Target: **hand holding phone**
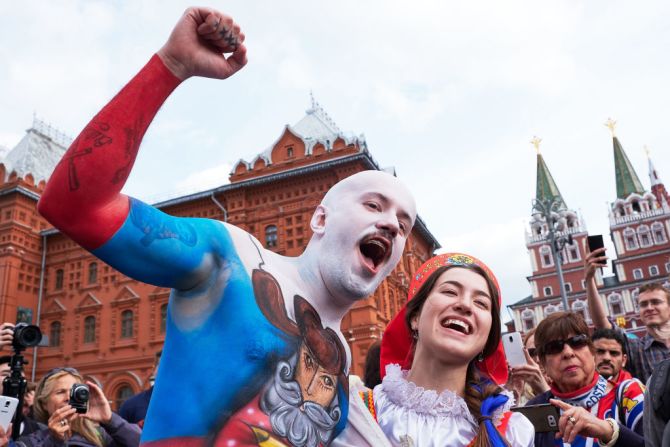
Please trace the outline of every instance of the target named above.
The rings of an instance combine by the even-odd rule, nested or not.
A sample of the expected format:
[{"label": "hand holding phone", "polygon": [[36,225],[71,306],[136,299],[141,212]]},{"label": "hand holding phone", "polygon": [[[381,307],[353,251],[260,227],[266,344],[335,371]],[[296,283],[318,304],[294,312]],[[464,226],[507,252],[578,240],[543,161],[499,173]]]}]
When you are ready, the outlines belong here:
[{"label": "hand holding phone", "polygon": [[519,412],[528,418],[534,426],[536,432],[557,432],[559,429],[559,425],[560,413],[558,408],[551,404],[547,403],[548,404],[531,405],[520,407],[512,407],[511,411]]},{"label": "hand holding phone", "polygon": [[509,367],[513,367],[527,364],[526,357],[523,350],[524,346],[519,332],[511,332],[502,335],[503,346]]},{"label": "hand holding phone", "polygon": [[[587,238],[587,242],[588,248],[591,253],[598,249],[604,248],[604,241],[602,235],[589,235]],[[608,261],[604,260],[597,263],[600,265],[606,266]]]}]

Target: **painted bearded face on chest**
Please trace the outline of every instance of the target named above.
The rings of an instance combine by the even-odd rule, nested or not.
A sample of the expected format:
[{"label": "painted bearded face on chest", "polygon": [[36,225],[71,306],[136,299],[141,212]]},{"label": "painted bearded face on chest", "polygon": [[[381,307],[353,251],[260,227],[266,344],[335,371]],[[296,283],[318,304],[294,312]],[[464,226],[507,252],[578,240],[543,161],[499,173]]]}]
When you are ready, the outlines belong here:
[{"label": "painted bearded face on chest", "polygon": [[415,220],[416,214],[414,201],[410,193],[400,181],[391,175],[376,171],[365,171],[348,178],[334,186],[325,197],[312,219],[312,229],[315,234],[314,239],[319,246],[319,272],[328,290],[333,296],[353,300],[361,299],[371,294],[398,263]]}]

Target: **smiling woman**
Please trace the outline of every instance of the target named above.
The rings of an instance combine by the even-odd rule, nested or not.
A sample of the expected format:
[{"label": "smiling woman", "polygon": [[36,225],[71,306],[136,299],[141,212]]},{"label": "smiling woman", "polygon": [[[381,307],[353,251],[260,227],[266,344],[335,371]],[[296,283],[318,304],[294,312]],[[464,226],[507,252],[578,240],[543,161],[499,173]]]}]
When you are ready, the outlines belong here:
[{"label": "smiling woman", "polygon": [[[522,414],[509,412],[513,399],[496,384],[506,382],[507,366],[500,342],[499,288],[493,273],[480,261],[468,255],[451,253],[434,257],[416,271],[409,289],[408,303],[389,325],[382,340],[381,364],[384,380],[372,391],[363,389],[361,398],[351,397],[348,429],[335,440],[334,446],[382,445],[405,446],[529,446],[533,444],[534,428]],[[361,389],[352,384],[351,390]]]},{"label": "smiling woman", "polygon": [[[529,401],[528,405],[552,403],[561,410],[558,435],[566,443],[574,445],[595,445],[596,439],[604,446],[644,446],[642,415],[644,400],[644,386],[634,379],[617,382],[608,381],[596,371],[593,345],[588,334],[589,330],[581,314],[558,312],[548,316],[539,324],[534,335],[540,362],[551,381],[550,390]],[[539,447],[556,445],[554,433],[538,433],[535,437],[535,445]]]}]

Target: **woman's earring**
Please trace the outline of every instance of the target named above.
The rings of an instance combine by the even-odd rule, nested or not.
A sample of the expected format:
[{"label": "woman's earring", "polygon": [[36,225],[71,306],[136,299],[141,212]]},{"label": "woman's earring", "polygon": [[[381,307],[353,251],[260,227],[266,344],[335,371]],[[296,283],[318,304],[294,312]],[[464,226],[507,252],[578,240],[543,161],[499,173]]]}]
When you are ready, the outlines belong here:
[{"label": "woman's earring", "polygon": [[484,356],[483,352],[484,351],[480,352],[477,358],[477,361],[482,362],[483,362],[484,358]]},{"label": "woman's earring", "polygon": [[414,340],[418,340],[419,337],[418,330],[414,329],[412,331],[412,336]]}]

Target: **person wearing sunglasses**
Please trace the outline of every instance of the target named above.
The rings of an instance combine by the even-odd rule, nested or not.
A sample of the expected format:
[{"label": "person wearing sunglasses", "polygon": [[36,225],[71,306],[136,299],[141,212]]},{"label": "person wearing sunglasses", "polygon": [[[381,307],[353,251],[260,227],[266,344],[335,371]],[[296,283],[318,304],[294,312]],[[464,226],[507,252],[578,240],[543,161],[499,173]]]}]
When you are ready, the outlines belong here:
[{"label": "person wearing sunglasses", "polygon": [[537,327],[535,338],[540,363],[551,381],[550,390],[529,401],[527,405],[533,405],[550,403],[559,408],[561,414],[557,432],[535,433],[535,447],[554,447],[558,439],[573,446],[643,447],[644,443],[642,417],[644,401],[644,388],[638,381],[626,386],[616,386],[598,374],[595,363],[593,345],[589,336],[588,327],[581,314],[566,312],[556,312],[546,317]]},{"label": "person wearing sunglasses", "polygon": [[101,389],[93,382],[87,381],[90,393],[87,412],[78,414],[69,403],[70,391],[74,383],[84,383],[83,378],[76,369],[68,367],[54,368],[44,376],[37,385],[34,401],[34,413],[37,421],[45,424],[45,428],[25,436],[21,436],[14,445],[19,447],[56,446],[68,445],[83,447],[139,447],[141,430],[137,425],[129,423],[112,411],[108,400]]}]

